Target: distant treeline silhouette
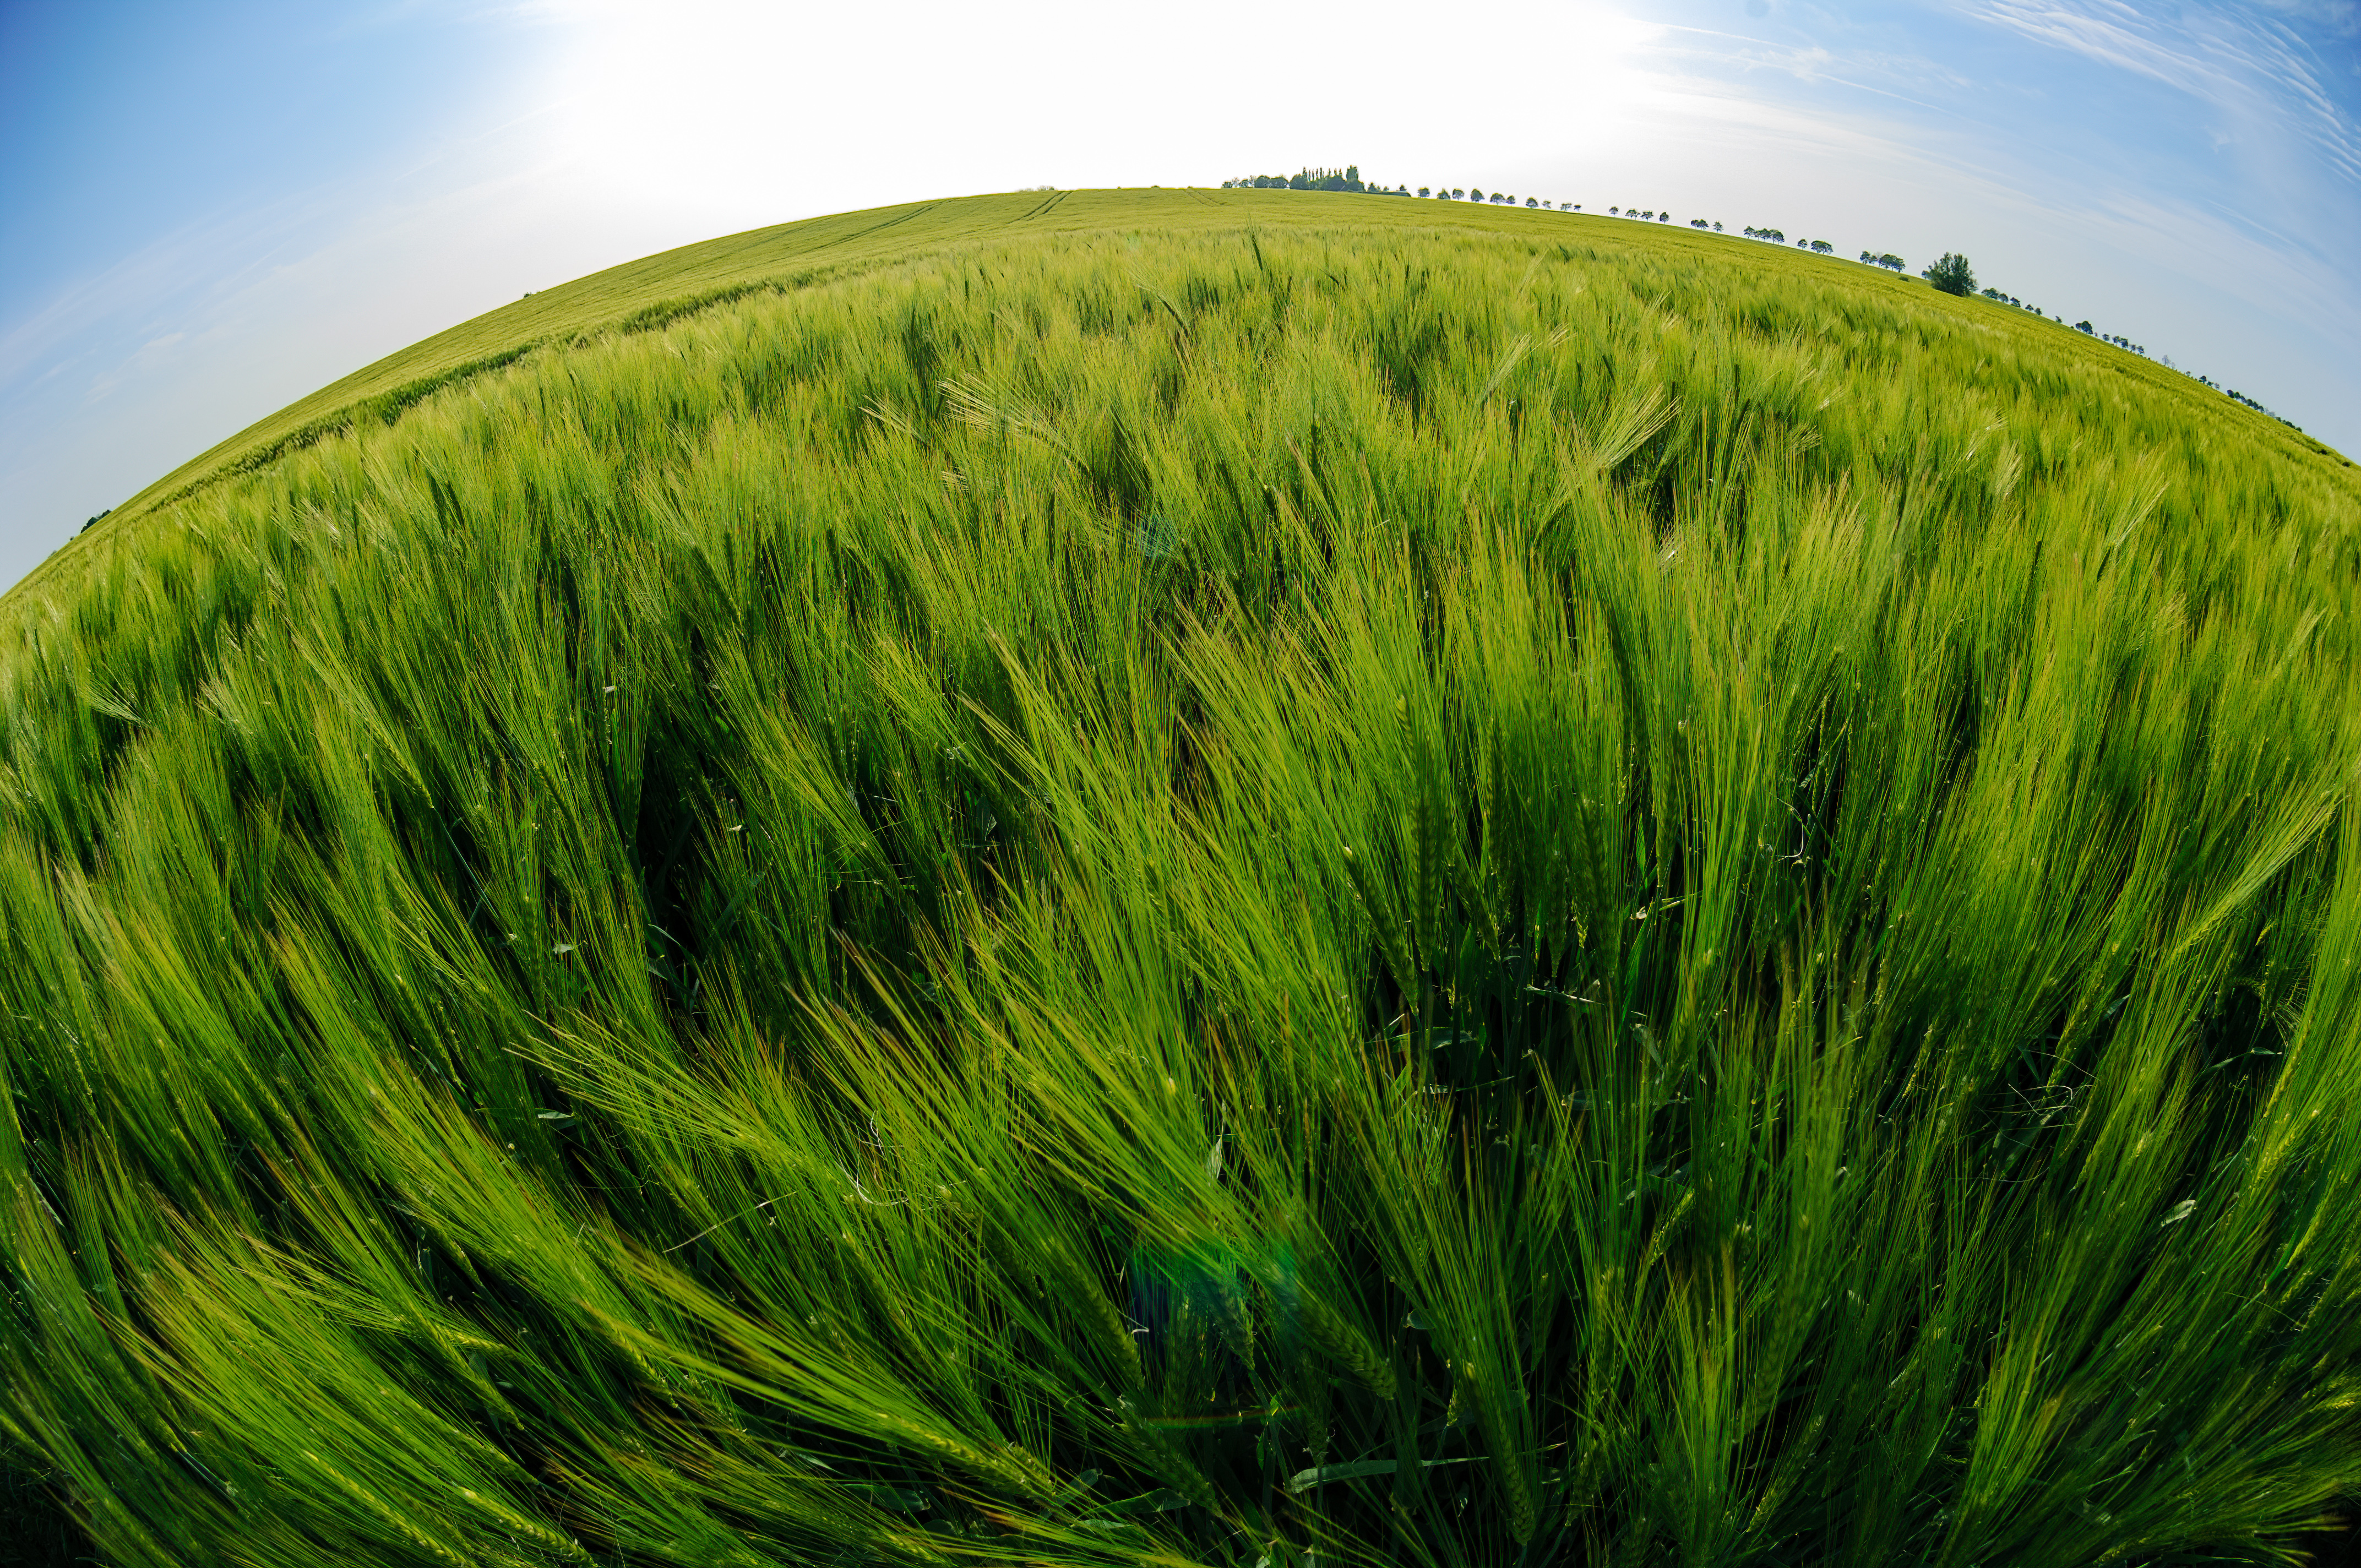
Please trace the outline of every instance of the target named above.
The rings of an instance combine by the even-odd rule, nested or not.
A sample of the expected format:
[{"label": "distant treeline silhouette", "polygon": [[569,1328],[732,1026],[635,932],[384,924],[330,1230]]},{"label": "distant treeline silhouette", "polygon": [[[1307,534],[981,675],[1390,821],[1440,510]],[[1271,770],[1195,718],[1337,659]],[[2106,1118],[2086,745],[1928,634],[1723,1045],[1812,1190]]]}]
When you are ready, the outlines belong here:
[{"label": "distant treeline silhouette", "polygon": [[1357,165],[1349,165],[1344,170],[1303,168],[1292,176],[1263,175],[1238,178],[1223,181],[1223,188],[1285,189],[1400,195],[1409,195],[1406,186],[1389,191],[1379,185],[1363,181]]}]

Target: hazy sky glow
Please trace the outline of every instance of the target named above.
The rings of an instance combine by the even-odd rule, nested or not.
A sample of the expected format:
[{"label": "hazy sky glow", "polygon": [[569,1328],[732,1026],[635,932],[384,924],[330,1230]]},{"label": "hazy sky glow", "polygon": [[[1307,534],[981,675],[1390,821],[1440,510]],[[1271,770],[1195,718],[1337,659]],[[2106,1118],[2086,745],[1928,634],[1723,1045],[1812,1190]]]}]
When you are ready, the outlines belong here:
[{"label": "hazy sky glow", "polygon": [[681,243],[828,212],[1023,186],[1181,185],[1349,160],[1387,183],[1474,185],[1604,208],[1627,203],[1904,255],[1915,269],[1948,248],[1969,254],[1982,280],[2235,387],[2351,455],[2361,446],[2361,0],[1935,0],[1889,6],[1774,0],[1592,0],[1338,8],[1219,1],[1176,9],[1060,4],[752,5],[739,0],[293,3],[0,0],[0,585],[15,581],[82,522],[216,441],[360,365],[525,292]]}]

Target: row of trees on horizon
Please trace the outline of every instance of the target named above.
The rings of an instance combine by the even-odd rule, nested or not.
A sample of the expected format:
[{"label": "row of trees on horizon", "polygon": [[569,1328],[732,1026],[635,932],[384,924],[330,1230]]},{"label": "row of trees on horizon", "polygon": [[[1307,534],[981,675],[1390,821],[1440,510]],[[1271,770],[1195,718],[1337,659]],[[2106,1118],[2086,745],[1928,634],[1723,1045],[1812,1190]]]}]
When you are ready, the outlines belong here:
[{"label": "row of trees on horizon", "polygon": [[1357,165],[1349,165],[1343,170],[1304,168],[1293,176],[1259,175],[1223,181],[1223,189],[1285,189],[1397,195],[1408,195],[1406,186],[1390,191],[1362,180]]}]

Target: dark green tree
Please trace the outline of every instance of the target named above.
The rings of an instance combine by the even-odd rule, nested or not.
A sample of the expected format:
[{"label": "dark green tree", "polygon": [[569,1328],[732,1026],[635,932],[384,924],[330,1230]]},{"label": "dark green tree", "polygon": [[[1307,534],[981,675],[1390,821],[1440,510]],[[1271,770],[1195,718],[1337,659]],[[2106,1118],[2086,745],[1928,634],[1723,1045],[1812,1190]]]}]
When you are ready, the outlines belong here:
[{"label": "dark green tree", "polygon": [[1947,252],[1937,261],[1923,270],[1922,274],[1938,291],[1962,297],[1971,294],[1977,287],[1969,259],[1962,255]]}]

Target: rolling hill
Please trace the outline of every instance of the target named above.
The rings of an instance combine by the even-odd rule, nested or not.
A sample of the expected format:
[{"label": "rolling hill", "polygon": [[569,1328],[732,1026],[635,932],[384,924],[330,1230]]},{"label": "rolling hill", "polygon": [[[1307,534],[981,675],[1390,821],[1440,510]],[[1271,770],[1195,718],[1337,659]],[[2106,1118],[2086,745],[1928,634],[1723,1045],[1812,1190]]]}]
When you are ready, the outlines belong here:
[{"label": "rolling hill", "polygon": [[354,374],[157,481],[0,599],[0,1168],[9,1209],[0,1350],[14,1461],[109,1563],[2281,1563],[2361,1495],[2361,481],[2317,443],[2083,334],[1849,262],[1580,214],[1253,190],[1023,193],[851,214],[694,246],[526,298]]}]

